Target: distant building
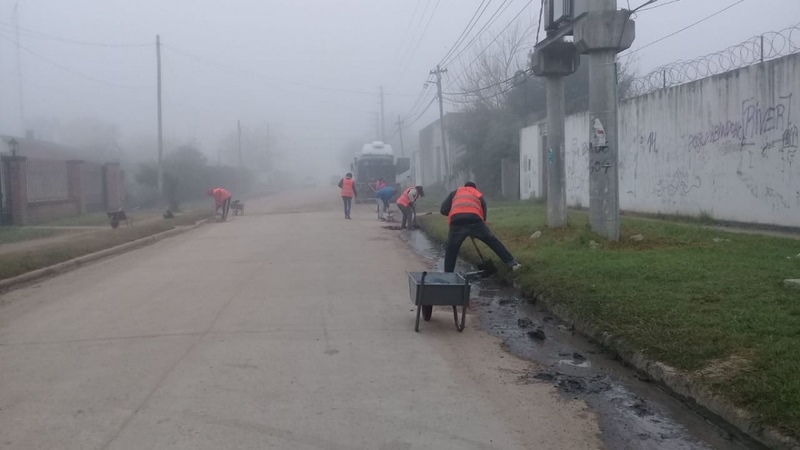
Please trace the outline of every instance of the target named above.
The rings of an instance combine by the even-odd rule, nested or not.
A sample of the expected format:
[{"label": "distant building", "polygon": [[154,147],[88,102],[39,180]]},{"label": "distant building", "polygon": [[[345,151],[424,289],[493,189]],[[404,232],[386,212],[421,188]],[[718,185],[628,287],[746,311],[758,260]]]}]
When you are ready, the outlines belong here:
[{"label": "distant building", "polygon": [[[459,172],[456,168],[465,151],[464,147],[453,140],[449,132],[447,132],[446,155],[442,148],[442,127],[439,119],[424,128],[419,132],[419,151],[414,155],[412,166],[414,182],[419,185],[426,186],[441,184],[449,190],[471,179],[470,174]],[[444,119],[447,131],[452,126],[456,126],[463,117],[463,113],[446,113]]]}]

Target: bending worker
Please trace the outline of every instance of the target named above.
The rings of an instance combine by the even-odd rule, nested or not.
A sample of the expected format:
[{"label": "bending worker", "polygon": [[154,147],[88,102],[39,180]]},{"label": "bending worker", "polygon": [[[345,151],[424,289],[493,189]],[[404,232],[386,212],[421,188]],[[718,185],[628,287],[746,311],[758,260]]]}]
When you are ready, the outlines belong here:
[{"label": "bending worker", "polygon": [[382,221],[386,221],[386,213],[389,208],[389,203],[391,199],[394,195],[395,191],[394,187],[390,185],[387,185],[376,191],[375,195],[378,208],[378,219]]},{"label": "bending worker", "polygon": [[508,266],[515,271],[521,267],[508,250],[489,229],[485,222],[487,215],[487,206],[484,197],[477,189],[475,183],[467,182],[464,186],[450,193],[441,206],[440,214],[448,216],[449,226],[449,231],[445,255],[445,272],[454,272],[457,258],[461,245],[467,237],[475,238],[483,242]]},{"label": "bending worker", "polygon": [[422,186],[415,186],[407,189],[402,193],[396,202],[403,215],[401,224],[401,228],[406,228],[410,229],[416,224],[415,215],[416,214],[415,207],[416,202],[419,198],[424,197],[424,191]]},{"label": "bending worker", "polygon": [[221,210],[221,221],[225,221],[227,217],[230,208],[231,200],[232,196],[230,192],[222,188],[212,188],[207,191],[208,195],[213,197],[215,201],[215,205],[214,214]]},{"label": "bending worker", "polygon": [[351,219],[350,215],[351,211],[353,197],[357,197],[355,185],[355,181],[353,178],[353,174],[348,172],[342,180],[341,179],[337,186],[341,189],[341,195],[344,206],[345,219]]}]

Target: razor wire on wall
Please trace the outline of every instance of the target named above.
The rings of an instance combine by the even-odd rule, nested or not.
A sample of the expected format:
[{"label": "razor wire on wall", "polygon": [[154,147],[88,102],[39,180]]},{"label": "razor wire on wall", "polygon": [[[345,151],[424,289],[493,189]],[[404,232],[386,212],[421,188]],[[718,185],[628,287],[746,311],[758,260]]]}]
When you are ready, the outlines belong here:
[{"label": "razor wire on wall", "polygon": [[779,31],[766,33],[752,38],[742,43],[718,52],[687,61],[680,61],[659,67],[646,75],[634,79],[628,97],[644,95],[657,90],[693,81],[784,56],[800,52],[800,24]]}]

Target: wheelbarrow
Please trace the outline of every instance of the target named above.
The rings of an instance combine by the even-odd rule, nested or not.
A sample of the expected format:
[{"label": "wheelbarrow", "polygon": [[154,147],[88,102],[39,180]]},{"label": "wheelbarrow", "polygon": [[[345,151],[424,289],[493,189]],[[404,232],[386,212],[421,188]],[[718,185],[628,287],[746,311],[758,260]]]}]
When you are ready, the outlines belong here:
[{"label": "wheelbarrow", "polygon": [[[413,304],[417,305],[415,331],[419,331],[420,318],[421,314],[426,322],[432,318],[433,306],[452,306],[456,329],[460,332],[464,330],[466,312],[470,297],[470,280],[483,276],[482,270],[465,274],[437,272],[408,272],[410,297]],[[462,308],[460,320],[458,313],[458,305]]]}]

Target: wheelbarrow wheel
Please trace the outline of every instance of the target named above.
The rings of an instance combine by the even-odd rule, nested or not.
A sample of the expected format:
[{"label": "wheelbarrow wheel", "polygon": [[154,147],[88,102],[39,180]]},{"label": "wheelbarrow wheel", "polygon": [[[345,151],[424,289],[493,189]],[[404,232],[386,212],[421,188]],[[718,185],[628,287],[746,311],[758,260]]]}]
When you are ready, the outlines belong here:
[{"label": "wheelbarrow wheel", "polygon": [[423,319],[426,321],[430,321],[432,316],[433,308],[433,306],[422,306],[422,311]]}]

